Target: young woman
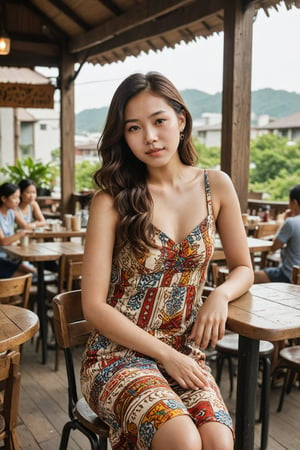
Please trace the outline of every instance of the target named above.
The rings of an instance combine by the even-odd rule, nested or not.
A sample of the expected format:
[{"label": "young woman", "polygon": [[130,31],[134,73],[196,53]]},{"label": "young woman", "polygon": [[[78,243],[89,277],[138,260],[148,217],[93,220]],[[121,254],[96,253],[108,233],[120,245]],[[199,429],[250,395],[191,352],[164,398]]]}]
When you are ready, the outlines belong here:
[{"label": "young woman", "polygon": [[22,238],[27,232],[25,229],[21,229],[15,233],[15,222],[20,227],[22,226],[22,222],[20,222],[15,213],[20,201],[20,191],[18,187],[11,183],[5,183],[0,186],[0,278],[7,278],[29,272],[34,273],[36,272],[36,268],[28,263],[23,263],[17,260],[11,260],[6,253],[1,247],[12,244]]},{"label": "young woman", "polygon": [[17,215],[19,215],[19,222],[23,224],[23,228],[30,230],[34,230],[36,228],[44,226],[46,222],[39,205],[36,200],[37,192],[35,183],[31,180],[27,179],[23,179],[19,184],[19,186],[21,197],[21,201],[19,206],[17,210]]},{"label": "young woman", "polygon": [[[210,343],[213,347],[224,334],[229,302],[244,293],[252,285],[253,273],[238,200],[231,181],[226,174],[216,170],[202,170],[196,166],[196,153],[191,140],[192,118],[179,93],[170,81],[160,74],[152,72],[146,75],[135,74],[127,78],[118,88],[112,100],[99,148],[102,166],[95,175],[99,190],[92,202],[86,240],[82,286],[83,314],[95,326],[83,357],[81,378],[82,390],[90,406],[110,426],[110,438],[112,449],[228,450],[234,448],[231,419],[209,368],[205,362],[205,350]],[[214,239],[216,228],[220,235],[230,271],[227,281],[215,289],[203,303],[201,296],[206,278],[208,265],[214,250]]]}]

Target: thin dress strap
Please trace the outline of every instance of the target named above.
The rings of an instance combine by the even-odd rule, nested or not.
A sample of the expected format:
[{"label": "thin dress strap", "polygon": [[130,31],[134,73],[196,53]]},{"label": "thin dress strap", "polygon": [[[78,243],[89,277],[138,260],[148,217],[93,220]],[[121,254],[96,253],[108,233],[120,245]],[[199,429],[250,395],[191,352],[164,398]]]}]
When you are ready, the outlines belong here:
[{"label": "thin dress strap", "polygon": [[213,216],[212,202],[211,197],[211,193],[209,181],[209,177],[208,170],[204,170],[204,180],[206,197],[208,213],[209,215]]}]

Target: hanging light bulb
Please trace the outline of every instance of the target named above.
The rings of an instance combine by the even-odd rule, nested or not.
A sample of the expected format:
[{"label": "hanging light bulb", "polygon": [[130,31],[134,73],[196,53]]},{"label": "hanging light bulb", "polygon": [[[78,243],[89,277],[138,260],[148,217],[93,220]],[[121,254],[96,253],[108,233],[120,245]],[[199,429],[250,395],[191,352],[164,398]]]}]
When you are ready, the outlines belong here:
[{"label": "hanging light bulb", "polygon": [[10,51],[10,47],[11,41],[6,32],[4,26],[4,13],[3,2],[1,2],[0,7],[1,20],[0,29],[0,55],[8,55]]},{"label": "hanging light bulb", "polygon": [[10,51],[10,38],[9,38],[2,33],[4,32],[1,32],[0,35],[0,55],[8,55]]}]

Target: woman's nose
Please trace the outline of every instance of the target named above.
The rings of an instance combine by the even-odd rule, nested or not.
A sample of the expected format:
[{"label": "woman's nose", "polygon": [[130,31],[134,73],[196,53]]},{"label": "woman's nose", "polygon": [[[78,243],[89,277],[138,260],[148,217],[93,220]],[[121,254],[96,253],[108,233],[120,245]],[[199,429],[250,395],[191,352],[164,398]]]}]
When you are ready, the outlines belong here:
[{"label": "woman's nose", "polygon": [[157,139],[155,131],[152,127],[149,127],[145,130],[144,137],[145,144],[150,144],[156,141]]}]

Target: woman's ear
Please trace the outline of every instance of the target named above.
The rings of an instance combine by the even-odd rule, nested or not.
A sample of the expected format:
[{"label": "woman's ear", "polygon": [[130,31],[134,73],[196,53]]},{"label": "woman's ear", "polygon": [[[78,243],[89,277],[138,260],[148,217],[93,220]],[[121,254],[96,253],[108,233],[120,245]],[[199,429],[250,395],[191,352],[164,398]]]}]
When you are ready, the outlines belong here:
[{"label": "woman's ear", "polygon": [[185,128],[186,122],[186,117],[185,110],[182,109],[181,112],[178,117],[180,132],[183,132]]}]

